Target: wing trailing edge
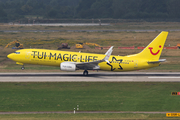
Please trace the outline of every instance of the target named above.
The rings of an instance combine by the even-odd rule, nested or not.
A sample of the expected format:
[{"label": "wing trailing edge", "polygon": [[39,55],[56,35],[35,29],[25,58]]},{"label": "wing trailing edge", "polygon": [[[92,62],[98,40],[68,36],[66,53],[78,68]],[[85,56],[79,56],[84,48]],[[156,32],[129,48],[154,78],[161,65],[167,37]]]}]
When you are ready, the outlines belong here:
[{"label": "wing trailing edge", "polygon": [[97,61],[87,62],[75,63],[77,68],[82,69],[86,69],[86,70],[90,69],[93,70],[91,69],[98,70],[101,68],[98,66],[99,63],[104,62],[111,63],[108,61],[110,56],[111,56],[113,50],[113,46],[111,46],[105,54],[105,57],[102,59]]}]

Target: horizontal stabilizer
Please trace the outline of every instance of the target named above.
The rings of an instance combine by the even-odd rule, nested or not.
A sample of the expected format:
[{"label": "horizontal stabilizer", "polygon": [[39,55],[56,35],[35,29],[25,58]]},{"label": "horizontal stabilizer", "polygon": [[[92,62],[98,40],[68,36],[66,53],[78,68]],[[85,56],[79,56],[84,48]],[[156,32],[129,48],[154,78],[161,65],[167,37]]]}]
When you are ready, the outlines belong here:
[{"label": "horizontal stabilizer", "polygon": [[148,61],[148,63],[156,63],[165,62],[167,60],[165,59],[160,59],[157,61]]}]

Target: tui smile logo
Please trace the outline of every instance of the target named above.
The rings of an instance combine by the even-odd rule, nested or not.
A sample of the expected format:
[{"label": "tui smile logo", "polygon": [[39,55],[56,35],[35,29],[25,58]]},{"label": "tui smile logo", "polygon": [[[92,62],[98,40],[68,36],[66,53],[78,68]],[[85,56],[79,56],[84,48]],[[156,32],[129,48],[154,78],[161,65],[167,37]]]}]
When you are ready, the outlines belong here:
[{"label": "tui smile logo", "polygon": [[[149,48],[152,55],[156,55],[161,51],[159,50],[156,52],[155,53],[152,51],[153,47],[149,47],[148,50]],[[159,45],[159,48],[161,48],[161,45]]]}]

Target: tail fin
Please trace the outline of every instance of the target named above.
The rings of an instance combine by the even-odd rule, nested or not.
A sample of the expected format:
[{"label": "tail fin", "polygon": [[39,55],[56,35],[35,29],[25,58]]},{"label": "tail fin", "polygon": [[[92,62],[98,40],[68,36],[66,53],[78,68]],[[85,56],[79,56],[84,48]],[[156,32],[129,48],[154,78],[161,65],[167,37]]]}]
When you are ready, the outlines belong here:
[{"label": "tail fin", "polygon": [[137,53],[137,57],[144,59],[152,60],[156,61],[159,60],[160,56],[166,40],[168,33],[169,32],[163,31],[147,46],[142,52],[141,51],[138,55]]}]

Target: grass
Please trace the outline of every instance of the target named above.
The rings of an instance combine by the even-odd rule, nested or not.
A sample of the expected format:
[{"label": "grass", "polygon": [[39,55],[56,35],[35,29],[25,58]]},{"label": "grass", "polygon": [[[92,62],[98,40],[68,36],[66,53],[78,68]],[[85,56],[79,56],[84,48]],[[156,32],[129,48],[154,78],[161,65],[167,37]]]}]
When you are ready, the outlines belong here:
[{"label": "grass", "polygon": [[106,120],[123,119],[168,119],[165,114],[128,114],[124,113],[120,114],[112,114],[114,113],[108,114],[110,113],[106,114],[100,114],[96,113],[98,114],[31,114],[15,115],[2,115],[1,114],[0,119],[7,120],[11,119],[12,120],[16,119],[20,120],[24,119],[33,120],[42,120],[40,119],[45,120],[84,120],[86,119],[91,120],[89,119],[98,120]]},{"label": "grass", "polygon": [[180,71],[180,64],[164,64],[158,67],[152,68],[150,69],[152,70],[170,70],[168,71],[175,70]]},{"label": "grass", "polygon": [[[82,42],[87,42],[101,44],[99,45],[105,46],[114,45],[115,47],[124,46],[132,46],[134,45],[135,47],[148,45],[159,33],[160,32],[146,32],[142,33],[124,32],[90,32],[92,33],[86,32],[62,32],[42,33],[32,33],[34,32],[24,33],[19,32],[15,34],[9,33],[4,33],[0,34],[0,45],[3,47],[10,42],[17,39],[23,44],[24,44],[24,48],[30,48],[30,45],[32,48],[43,47],[43,46],[49,49],[57,49],[57,45],[59,45],[64,42],[66,42],[73,46],[77,43]],[[165,46],[169,46],[169,44],[172,46],[176,46],[178,42],[180,37],[179,32],[171,32],[168,37],[168,39],[165,45]],[[11,47],[14,45],[10,46]]]},{"label": "grass", "polygon": [[0,83],[0,111],[72,111],[78,104],[80,111],[180,111],[180,105],[179,96],[171,96],[171,92],[179,91],[180,83],[150,83],[146,82],[142,83],[126,83],[122,82],[114,83],[88,83],[84,82],[80,83],[69,83],[63,82],[65,83]]},{"label": "grass", "polygon": [[[124,46],[132,46],[134,45],[135,47],[148,45],[159,33],[160,32],[146,32],[142,33],[124,32],[106,32],[106,34],[103,33],[105,32],[90,32],[92,33],[84,32],[62,32],[44,33],[32,33],[34,32],[26,33],[22,33],[20,32],[15,34],[9,33],[4,33],[0,35],[0,46],[5,47],[8,43],[18,39],[23,45],[24,43],[24,48],[30,48],[44,47],[48,49],[57,49],[57,46],[64,42],[68,43],[72,46],[73,46],[77,43],[82,42],[87,42],[101,44],[99,45],[105,46],[114,45],[115,47]],[[180,37],[179,32],[171,32],[169,35],[166,43],[165,46],[176,46],[178,42],[179,44]],[[13,47],[14,43],[13,45],[8,48]]]}]

